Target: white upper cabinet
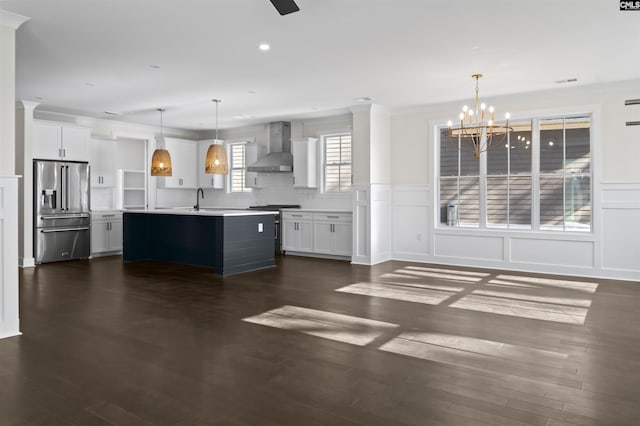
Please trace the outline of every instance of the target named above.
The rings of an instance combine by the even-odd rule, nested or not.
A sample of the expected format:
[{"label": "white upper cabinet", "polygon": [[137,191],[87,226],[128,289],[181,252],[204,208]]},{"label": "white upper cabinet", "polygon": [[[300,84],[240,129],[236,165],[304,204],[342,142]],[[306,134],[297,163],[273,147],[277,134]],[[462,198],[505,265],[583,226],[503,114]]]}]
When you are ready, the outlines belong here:
[{"label": "white upper cabinet", "polygon": [[172,177],[157,177],[158,186],[164,188],[194,189],[198,187],[198,174],[196,167],[198,156],[198,144],[194,141],[172,138],[166,138],[166,148],[171,156],[172,168]]},{"label": "white upper cabinet", "polygon": [[198,186],[207,189],[224,189],[225,176],[217,174],[209,174],[205,173],[205,166],[206,156],[209,146],[213,144],[223,144],[224,142],[220,140],[212,140],[199,141],[198,146],[198,158],[197,162],[198,178]]},{"label": "white upper cabinet", "polygon": [[291,148],[293,159],[293,186],[297,188],[317,188],[317,139],[308,137],[306,138],[296,138],[291,140]]},{"label": "white upper cabinet", "polygon": [[91,187],[111,187],[115,186],[115,166],[116,144],[114,140],[98,139],[91,139],[89,143],[89,148],[91,172]]},{"label": "white upper cabinet", "polygon": [[90,136],[90,129],[82,127],[53,122],[39,121],[34,121],[33,129],[32,152],[34,159],[64,160],[69,161],[89,161],[88,147],[88,143]]}]

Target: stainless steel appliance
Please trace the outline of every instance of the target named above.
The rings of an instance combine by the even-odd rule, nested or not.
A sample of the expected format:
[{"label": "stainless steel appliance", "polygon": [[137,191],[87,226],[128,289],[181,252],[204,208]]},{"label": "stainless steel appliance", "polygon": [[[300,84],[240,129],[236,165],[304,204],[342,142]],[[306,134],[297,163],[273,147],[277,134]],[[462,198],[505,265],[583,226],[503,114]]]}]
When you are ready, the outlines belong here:
[{"label": "stainless steel appliance", "polygon": [[90,256],[90,223],[89,164],[82,162],[70,162],[39,160],[34,160],[33,164],[34,178],[34,253],[36,263],[40,263],[85,258]]},{"label": "stainless steel appliance", "polygon": [[282,252],[281,242],[282,238],[282,231],[281,227],[282,217],[282,209],[287,208],[300,208],[300,205],[294,205],[274,204],[272,205],[251,206],[248,208],[252,210],[269,211],[275,211],[279,213],[273,217],[275,217],[275,238],[274,236],[275,244],[275,254],[281,254]]}]

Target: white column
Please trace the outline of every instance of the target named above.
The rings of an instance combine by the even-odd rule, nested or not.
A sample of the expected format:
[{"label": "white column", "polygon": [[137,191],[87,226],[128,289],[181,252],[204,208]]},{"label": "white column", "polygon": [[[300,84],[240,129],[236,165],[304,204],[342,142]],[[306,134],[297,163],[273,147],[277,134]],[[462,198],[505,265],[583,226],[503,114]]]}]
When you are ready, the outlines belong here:
[{"label": "white column", "polygon": [[18,178],[15,174],[15,40],[15,33],[17,29],[27,18],[0,9],[0,153],[0,220],[0,338],[19,335],[18,259]]},{"label": "white column", "polygon": [[352,108],[353,116],[352,150],[354,183],[353,188],[353,247],[352,262],[362,264],[375,264],[391,259],[390,210],[390,174],[391,158],[390,115],[382,106],[372,104]]},{"label": "white column", "polygon": [[33,252],[33,193],[32,195],[33,181],[32,162],[33,158],[32,153],[32,140],[34,111],[39,103],[22,100],[16,104],[16,162],[15,166],[17,174],[22,176],[18,186],[18,190],[19,198],[18,202],[19,210],[18,224],[19,240],[19,264],[22,268],[35,266]]}]

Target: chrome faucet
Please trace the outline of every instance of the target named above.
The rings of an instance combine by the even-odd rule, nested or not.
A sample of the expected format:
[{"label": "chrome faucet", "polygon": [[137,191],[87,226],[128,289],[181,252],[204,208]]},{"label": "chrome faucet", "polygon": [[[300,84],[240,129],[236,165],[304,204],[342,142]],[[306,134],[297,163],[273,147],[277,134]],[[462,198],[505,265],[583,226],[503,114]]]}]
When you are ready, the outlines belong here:
[{"label": "chrome faucet", "polygon": [[198,188],[196,194],[196,204],[193,208],[197,211],[199,211],[200,206],[199,205],[199,196],[200,194],[203,200],[204,198],[204,192],[202,188]]}]

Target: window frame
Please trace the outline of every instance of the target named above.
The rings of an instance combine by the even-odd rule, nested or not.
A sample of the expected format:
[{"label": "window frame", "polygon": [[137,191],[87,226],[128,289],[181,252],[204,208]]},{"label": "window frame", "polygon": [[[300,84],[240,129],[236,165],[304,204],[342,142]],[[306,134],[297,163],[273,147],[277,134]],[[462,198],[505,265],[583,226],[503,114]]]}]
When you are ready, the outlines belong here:
[{"label": "window frame", "polygon": [[[532,160],[530,176],[532,180],[531,199],[531,228],[526,228],[489,225],[487,217],[487,166],[486,153],[481,153],[480,176],[480,190],[479,221],[478,225],[448,226],[441,221],[441,190],[440,179],[441,131],[448,126],[441,121],[432,122],[434,146],[434,165],[433,172],[434,192],[433,225],[438,231],[449,230],[454,232],[467,231],[485,231],[515,233],[519,232],[558,235],[592,236],[597,234],[599,215],[599,164],[601,157],[598,141],[600,137],[599,131],[600,107],[596,105],[582,107],[523,113],[512,116],[512,122],[530,121],[532,134]],[[590,122],[589,142],[590,164],[590,207],[591,211],[589,229],[581,230],[573,228],[553,229],[545,227],[541,228],[540,219],[540,176],[545,174],[540,171],[540,123],[546,120],[570,119],[585,116]],[[563,176],[567,165],[563,164]],[[458,169],[458,178],[462,175]],[[566,216],[564,204],[563,211]]]},{"label": "window frame", "polygon": [[[321,194],[336,196],[350,196],[353,191],[353,134],[350,128],[343,130],[337,130],[320,134],[318,136],[320,143],[319,145],[321,162],[320,167],[320,183],[321,181],[320,190]],[[336,137],[338,136],[350,136],[351,154],[351,162],[332,163],[331,165],[336,165],[340,168],[346,165],[350,166],[351,170],[349,186],[348,190],[327,191],[326,170],[327,165],[326,156],[327,138]],[[337,188],[341,188],[339,184]]]},{"label": "window frame", "polygon": [[[252,188],[246,186],[247,164],[247,145],[249,141],[243,139],[241,140],[237,140],[225,141],[225,145],[228,161],[228,174],[226,177],[227,189],[226,193],[232,195],[240,195],[252,193]],[[233,154],[232,154],[234,146],[243,146],[244,154],[244,167],[240,168],[235,168],[235,170],[243,170],[242,176],[243,178],[243,191],[234,191],[233,184]]]}]

